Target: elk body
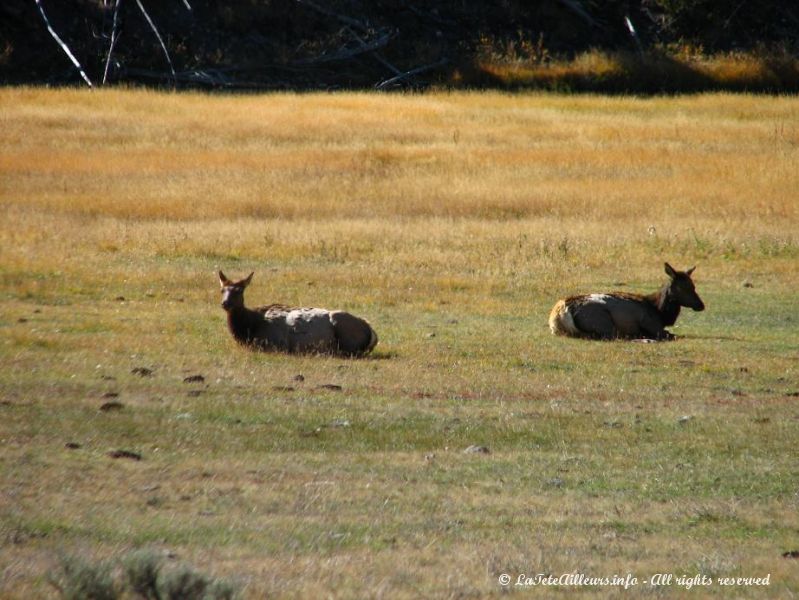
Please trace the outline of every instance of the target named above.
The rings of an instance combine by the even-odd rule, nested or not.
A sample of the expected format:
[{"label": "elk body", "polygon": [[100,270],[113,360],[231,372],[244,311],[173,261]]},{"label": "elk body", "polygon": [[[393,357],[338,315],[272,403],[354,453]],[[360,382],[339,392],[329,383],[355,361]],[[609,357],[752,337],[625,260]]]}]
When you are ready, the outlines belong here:
[{"label": "elk body", "polygon": [[657,292],[647,295],[618,292],[572,296],[558,301],[550,312],[549,325],[553,334],[596,339],[613,339],[617,338],[666,340],[675,338],[665,328],[675,323],[683,306],[701,312],[706,307],[696,292],[691,276],[695,266],[684,272],[677,271],[665,262],[665,272],[670,278]]},{"label": "elk body", "polygon": [[253,273],[244,279],[235,282],[230,280],[220,271],[219,276],[222,294],[222,307],[227,313],[229,329],[236,341],[245,346],[264,351],[282,351],[292,353],[327,353],[354,356],[362,355],[371,351],[378,342],[377,335],[367,321],[344,311],[331,311],[319,308],[292,308],[284,305],[274,304],[251,309],[244,305],[244,291],[251,281]]}]

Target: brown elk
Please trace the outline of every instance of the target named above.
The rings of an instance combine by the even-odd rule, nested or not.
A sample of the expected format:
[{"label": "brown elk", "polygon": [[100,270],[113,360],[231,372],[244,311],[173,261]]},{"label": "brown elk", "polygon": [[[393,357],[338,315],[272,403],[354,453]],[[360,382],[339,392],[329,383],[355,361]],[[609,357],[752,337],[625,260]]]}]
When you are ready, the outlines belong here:
[{"label": "brown elk", "polygon": [[549,325],[553,334],[596,339],[613,339],[620,338],[635,339],[670,340],[676,337],[665,329],[675,323],[683,306],[700,312],[706,307],[696,292],[691,276],[695,266],[684,272],[677,271],[665,262],[665,272],[670,278],[657,292],[647,295],[618,292],[572,296],[558,301],[549,315]]},{"label": "brown elk", "polygon": [[319,308],[292,308],[278,303],[251,309],[244,306],[244,291],[251,281],[254,273],[239,281],[231,281],[219,270],[222,299],[221,306],[227,313],[229,329],[236,341],[245,346],[264,351],[282,351],[292,353],[325,353],[355,356],[366,354],[374,348],[378,340],[377,335],[367,321],[343,311],[331,311]]}]

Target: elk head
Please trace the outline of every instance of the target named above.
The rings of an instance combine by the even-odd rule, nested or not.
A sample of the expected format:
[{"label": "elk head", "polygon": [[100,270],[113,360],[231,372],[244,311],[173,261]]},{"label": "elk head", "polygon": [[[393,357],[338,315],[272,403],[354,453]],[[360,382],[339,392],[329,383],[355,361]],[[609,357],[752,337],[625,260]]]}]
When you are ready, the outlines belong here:
[{"label": "elk head", "polygon": [[221,270],[218,273],[220,282],[222,297],[221,305],[224,310],[229,311],[235,309],[244,307],[244,290],[250,283],[253,276],[254,272],[247,277],[239,281],[235,282],[228,279]]},{"label": "elk head", "polygon": [[704,311],[705,305],[697,293],[691,275],[696,267],[692,267],[685,272],[681,272],[674,269],[669,263],[665,263],[665,272],[670,278],[670,282],[668,288],[669,297],[681,306],[690,308],[696,311]]}]

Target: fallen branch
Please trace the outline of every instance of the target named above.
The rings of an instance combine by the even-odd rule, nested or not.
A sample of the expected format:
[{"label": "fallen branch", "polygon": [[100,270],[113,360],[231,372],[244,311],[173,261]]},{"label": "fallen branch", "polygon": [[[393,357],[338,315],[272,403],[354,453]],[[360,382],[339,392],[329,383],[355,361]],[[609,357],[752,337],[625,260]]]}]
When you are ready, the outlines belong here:
[{"label": "fallen branch", "polygon": [[593,27],[597,27],[597,23],[594,19],[584,8],[579,0],[559,0],[562,5],[569,9],[574,13],[585,21],[589,25]]},{"label": "fallen branch", "polygon": [[48,30],[48,31],[66,54],[77,69],[83,79],[91,89],[94,85],[87,75],[79,62],[66,44],[65,44],[52,27],[46,15],[40,0],[34,0],[37,6]]},{"label": "fallen branch", "polygon": [[426,12],[419,9],[412,5],[405,6],[405,8],[422,19],[431,21],[447,29],[453,29],[458,27],[458,23],[454,20],[443,18],[436,14],[430,12]]},{"label": "fallen branch", "polygon": [[175,72],[171,58],[165,45],[154,23],[145,9],[141,1],[142,0],[135,0],[139,8],[160,44],[167,61],[173,77],[175,76]]},{"label": "fallen branch", "polygon": [[106,59],[102,82],[104,86],[107,80],[112,54],[118,38],[117,32],[118,28],[118,12],[122,0],[115,0],[111,37],[111,39]]},{"label": "fallen branch", "polygon": [[305,66],[334,61],[348,60],[362,54],[373,52],[387,45],[390,40],[394,37],[395,32],[389,31],[384,33],[379,37],[367,42],[361,42],[358,47],[354,48],[339,50],[341,51],[328,55],[324,55],[314,58],[295,61],[291,64]]},{"label": "fallen branch", "polygon": [[[384,66],[394,73],[396,76],[402,72],[398,68],[385,59],[382,55],[375,51],[372,51],[374,58]],[[351,28],[347,27],[347,29],[354,38],[360,43],[362,47],[366,45],[366,42],[354,31]]]},{"label": "fallen branch", "polygon": [[290,84],[284,81],[246,81],[225,77],[224,72],[244,72],[249,70],[232,68],[226,69],[201,69],[178,72],[174,73],[153,71],[139,68],[125,68],[125,75],[131,78],[162,82],[171,82],[176,85],[180,84],[190,87],[199,87],[213,89],[223,89],[270,90],[291,88]]},{"label": "fallen branch", "polygon": [[629,16],[625,16],[624,20],[628,31],[633,39],[636,45],[639,55],[643,57],[644,53],[644,49],[640,41],[636,30]]},{"label": "fallen branch", "polygon": [[436,62],[415,68],[383,81],[375,85],[375,89],[382,89],[408,78],[433,69],[443,66],[449,62],[448,58],[443,58]]},{"label": "fallen branch", "polygon": [[305,5],[327,16],[330,16],[336,18],[346,24],[357,28],[364,32],[369,32],[369,27],[356,19],[331,11],[309,0],[295,0],[300,4]]},{"label": "fallen branch", "polygon": [[723,29],[727,29],[729,26],[732,20],[741,8],[746,4],[746,0],[742,0],[739,3],[730,14],[723,24]]},{"label": "fallen branch", "polygon": [[138,68],[126,68],[125,73],[130,76],[139,77],[161,81],[172,81],[176,83],[185,83],[216,87],[229,87],[234,84],[226,77],[221,73],[213,69],[203,70],[194,70],[179,72],[172,71],[168,73]]}]

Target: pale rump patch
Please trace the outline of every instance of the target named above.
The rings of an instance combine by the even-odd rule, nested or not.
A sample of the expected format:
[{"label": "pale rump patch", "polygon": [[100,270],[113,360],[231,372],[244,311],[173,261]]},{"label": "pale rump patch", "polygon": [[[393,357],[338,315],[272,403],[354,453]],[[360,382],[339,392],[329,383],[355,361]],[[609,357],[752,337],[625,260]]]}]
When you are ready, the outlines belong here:
[{"label": "pale rump patch", "polygon": [[285,316],[286,322],[290,327],[302,326],[305,323],[311,324],[320,321],[330,321],[330,310],[319,308],[298,308],[290,310]]},{"label": "pale rump patch", "polygon": [[371,351],[377,343],[377,335],[367,321],[344,311],[332,311],[321,308],[287,308],[276,305],[268,308],[263,314],[264,327],[258,331],[259,345],[296,352],[330,352],[348,355],[360,355]]},{"label": "pale rump patch", "polygon": [[565,300],[559,300],[551,311],[549,319],[549,324],[552,334],[556,335],[579,336],[580,332],[576,326],[574,319]]},{"label": "pale rump patch", "polygon": [[318,308],[299,308],[282,315],[274,317],[273,322],[277,324],[283,319],[287,330],[287,338],[289,347],[292,351],[303,352],[317,351],[322,352],[335,350],[336,344],[336,338],[334,329],[330,320],[330,311]]}]

